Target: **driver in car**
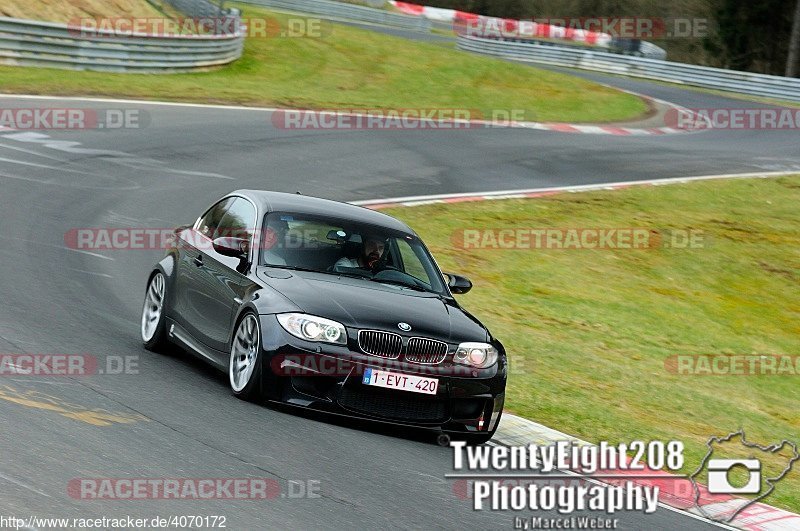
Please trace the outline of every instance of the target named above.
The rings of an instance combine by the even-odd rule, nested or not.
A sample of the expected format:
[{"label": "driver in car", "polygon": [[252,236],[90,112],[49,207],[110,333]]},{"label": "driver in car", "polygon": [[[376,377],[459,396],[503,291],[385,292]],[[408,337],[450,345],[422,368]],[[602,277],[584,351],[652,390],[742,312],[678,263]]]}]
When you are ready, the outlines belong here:
[{"label": "driver in car", "polygon": [[262,245],[264,249],[263,255],[266,263],[270,265],[274,265],[283,266],[287,265],[283,252],[288,233],[290,229],[287,222],[282,220],[270,220],[265,232]]},{"label": "driver in car", "polygon": [[374,235],[366,235],[364,239],[358,258],[341,257],[335,264],[334,267],[355,268],[367,269],[372,270],[380,259],[384,252],[385,248],[385,240],[378,236]]}]

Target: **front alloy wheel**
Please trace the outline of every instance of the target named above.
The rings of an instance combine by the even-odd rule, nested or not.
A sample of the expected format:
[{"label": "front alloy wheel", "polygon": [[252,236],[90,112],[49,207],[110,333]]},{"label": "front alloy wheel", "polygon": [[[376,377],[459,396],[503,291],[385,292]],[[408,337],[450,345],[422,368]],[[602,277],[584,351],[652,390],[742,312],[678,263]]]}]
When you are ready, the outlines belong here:
[{"label": "front alloy wheel", "polygon": [[247,313],[240,321],[233,338],[229,366],[229,380],[234,395],[240,398],[250,400],[258,400],[261,396],[261,338],[259,322],[257,316],[252,313]]},{"label": "front alloy wheel", "polygon": [[145,348],[151,351],[160,351],[167,344],[165,318],[165,314],[166,280],[162,272],[157,272],[150,280],[147,289],[142,312],[141,325],[141,335]]}]

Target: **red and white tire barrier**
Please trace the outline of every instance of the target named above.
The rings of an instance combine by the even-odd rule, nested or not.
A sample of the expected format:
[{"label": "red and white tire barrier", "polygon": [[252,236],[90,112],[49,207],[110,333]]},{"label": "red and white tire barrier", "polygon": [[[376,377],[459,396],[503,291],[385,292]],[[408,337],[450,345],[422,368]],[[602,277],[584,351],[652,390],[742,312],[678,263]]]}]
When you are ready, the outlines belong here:
[{"label": "red and white tire barrier", "polygon": [[452,9],[439,8],[392,0],[389,0],[394,7],[405,14],[413,16],[423,16],[431,20],[450,23],[455,22],[457,11]]},{"label": "red and white tire barrier", "polygon": [[477,14],[450,9],[438,8],[393,0],[389,0],[394,7],[405,14],[413,16],[423,16],[433,21],[452,23],[455,31],[478,36],[491,38],[510,37],[522,39],[534,39],[538,38],[557,39],[583,43],[607,48],[612,39],[611,35],[606,33],[531,21],[489,17]]},{"label": "red and white tire barrier", "polygon": [[424,16],[429,19],[438,21],[451,23],[455,21],[457,11],[452,9],[437,8],[410,3],[392,0],[388,0],[394,7],[405,14],[412,16]]}]

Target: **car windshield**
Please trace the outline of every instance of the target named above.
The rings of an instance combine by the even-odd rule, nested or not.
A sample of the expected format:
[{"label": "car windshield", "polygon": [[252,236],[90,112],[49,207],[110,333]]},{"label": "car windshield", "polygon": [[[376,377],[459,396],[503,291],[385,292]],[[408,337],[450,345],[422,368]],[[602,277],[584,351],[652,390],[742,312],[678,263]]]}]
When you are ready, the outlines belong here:
[{"label": "car windshield", "polygon": [[439,294],[445,293],[442,275],[426,248],[416,236],[404,232],[342,219],[294,213],[269,213],[265,219],[260,263],[265,266],[357,277],[394,286],[402,290],[430,291]]}]

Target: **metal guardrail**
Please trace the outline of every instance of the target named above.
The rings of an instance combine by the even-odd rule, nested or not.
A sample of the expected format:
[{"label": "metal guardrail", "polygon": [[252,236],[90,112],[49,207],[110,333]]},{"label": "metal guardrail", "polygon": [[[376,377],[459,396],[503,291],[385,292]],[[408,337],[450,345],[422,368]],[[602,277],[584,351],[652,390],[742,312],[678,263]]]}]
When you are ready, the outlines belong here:
[{"label": "metal guardrail", "polygon": [[197,70],[230,63],[241,57],[244,43],[244,34],[241,29],[238,13],[231,13],[235,30],[229,34],[211,35],[157,36],[146,34],[129,33],[122,34],[106,30],[54,23],[0,17],[0,64],[114,72],[151,72],[164,73]]},{"label": "metal guardrail", "polygon": [[181,13],[193,18],[214,18],[223,17],[229,14],[233,16],[238,16],[238,10],[232,9],[225,10],[208,0],[145,0],[149,3],[159,9],[163,10],[163,5],[167,4]]},{"label": "metal guardrail", "polygon": [[800,79],[721,69],[603,52],[552,46],[544,46],[528,43],[476,38],[471,36],[457,36],[457,47],[462,50],[515,60],[610,73],[750,95],[794,101],[800,101]]},{"label": "metal guardrail", "polygon": [[240,2],[262,6],[279,10],[311,14],[327,19],[345,21],[364,22],[423,32],[430,32],[431,22],[423,17],[413,17],[384,10],[327,0],[239,0]]}]

